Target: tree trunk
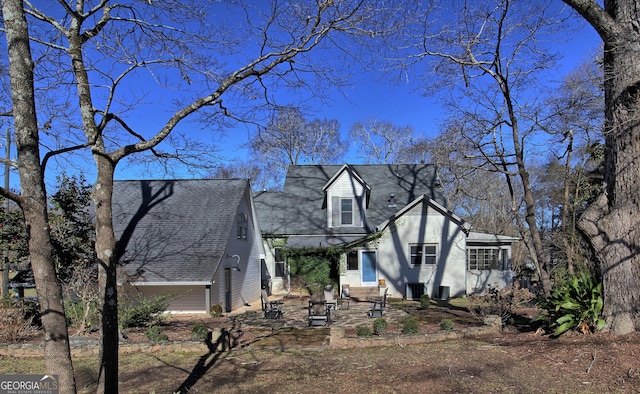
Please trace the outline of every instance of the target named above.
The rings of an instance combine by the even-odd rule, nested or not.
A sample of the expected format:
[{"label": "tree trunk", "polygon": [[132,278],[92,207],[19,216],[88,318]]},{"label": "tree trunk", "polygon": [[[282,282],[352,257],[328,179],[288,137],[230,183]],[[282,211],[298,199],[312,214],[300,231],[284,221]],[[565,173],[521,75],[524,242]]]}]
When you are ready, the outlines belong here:
[{"label": "tree trunk", "polygon": [[33,64],[31,56],[27,24],[21,0],[5,0],[2,7],[9,57],[9,70],[21,190],[20,204],[24,214],[29,241],[29,251],[45,337],[45,370],[47,374],[58,375],[60,393],[75,393],[75,384],[61,287],[56,275],[52,252],[52,247],[48,221],[47,201],[42,169],[40,164],[38,131],[33,80]]},{"label": "tree trunk", "polygon": [[99,375],[98,388],[97,393],[118,393],[118,347],[119,343],[117,282],[116,269],[117,258],[115,237],[112,224],[112,199],[115,164],[104,155],[94,154],[98,170],[98,176],[93,197],[96,210],[96,243],[95,247],[100,264],[99,269],[99,280],[101,307],[101,341]]},{"label": "tree trunk", "polygon": [[570,2],[599,32],[605,43],[604,61],[605,81],[605,192],[585,213],[578,225],[588,236],[601,267],[605,303],[604,312],[610,330],[618,335],[640,330],[640,225],[640,127],[639,119],[640,113],[640,35],[637,28],[640,12],[636,1],[630,0],[619,1],[605,0],[606,15],[597,13],[598,9],[576,2]]}]

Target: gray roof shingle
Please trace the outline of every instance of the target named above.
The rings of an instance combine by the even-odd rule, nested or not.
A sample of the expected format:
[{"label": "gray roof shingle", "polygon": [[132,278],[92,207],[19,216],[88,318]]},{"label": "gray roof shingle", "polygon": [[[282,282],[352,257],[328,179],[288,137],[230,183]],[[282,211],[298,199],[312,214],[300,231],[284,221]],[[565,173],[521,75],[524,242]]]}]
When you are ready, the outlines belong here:
[{"label": "gray roof shingle", "polygon": [[200,180],[153,180],[115,181],[113,199],[113,225],[118,245],[124,247],[124,254],[119,261],[125,262],[124,271],[130,275],[135,275],[136,281],[157,282],[210,282],[228,243],[240,203],[249,187],[248,179],[204,179]]},{"label": "gray roof shingle", "polygon": [[[292,165],[288,169],[283,192],[261,192],[254,197],[260,225],[263,234],[280,235],[334,235],[348,239],[350,235],[365,235],[374,231],[377,225],[389,218],[403,207],[423,194],[445,206],[447,206],[438,180],[435,165],[414,164],[410,165],[353,165],[349,166],[365,183],[371,189],[369,204],[366,213],[367,226],[363,228],[328,228],[323,186],[344,166],[340,165]],[[395,207],[389,205],[390,194],[394,195]]]}]

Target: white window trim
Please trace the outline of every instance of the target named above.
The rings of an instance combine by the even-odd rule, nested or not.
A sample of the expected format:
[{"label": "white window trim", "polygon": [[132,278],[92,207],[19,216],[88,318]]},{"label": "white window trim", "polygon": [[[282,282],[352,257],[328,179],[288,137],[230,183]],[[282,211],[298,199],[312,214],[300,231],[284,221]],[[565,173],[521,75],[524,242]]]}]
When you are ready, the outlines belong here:
[{"label": "white window trim", "polygon": [[[439,253],[440,251],[439,244],[435,243],[410,243],[409,246],[409,261],[411,265],[416,266],[420,266],[433,267],[437,266],[439,258]],[[412,247],[417,247],[421,247],[420,251],[421,255],[421,262],[418,264],[414,263],[414,259],[411,251]],[[427,254],[425,248],[431,246],[435,247],[435,254]],[[434,257],[434,264],[429,263],[425,263],[426,256],[430,256]]]}]

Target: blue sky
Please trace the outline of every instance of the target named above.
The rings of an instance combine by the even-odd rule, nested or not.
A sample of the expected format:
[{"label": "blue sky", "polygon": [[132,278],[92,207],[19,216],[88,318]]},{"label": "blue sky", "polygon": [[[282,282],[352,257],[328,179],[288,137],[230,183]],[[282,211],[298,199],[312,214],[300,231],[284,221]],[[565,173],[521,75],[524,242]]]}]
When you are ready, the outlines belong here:
[{"label": "blue sky", "polygon": [[[339,95],[314,115],[318,118],[336,119],[340,122],[342,135],[346,136],[354,123],[371,117],[390,122],[398,126],[411,125],[417,133],[432,137],[438,134],[440,124],[445,118],[445,114],[436,97],[427,97],[422,94],[417,81],[409,81],[409,83],[382,83],[379,75],[363,74],[359,79],[353,81],[353,86],[342,89],[345,96]],[[576,68],[579,64],[592,58],[599,48],[601,41],[593,29],[585,24],[580,24],[572,36],[564,37],[562,43],[558,43],[555,47],[562,57],[558,62],[553,74],[557,81]],[[226,154],[232,157],[245,158],[246,150],[239,149],[238,145],[248,140],[247,128],[239,127],[237,133],[232,133],[227,139],[222,141]],[[346,157],[347,162],[355,163],[358,159],[353,149]]]},{"label": "blue sky", "polygon": [[[354,123],[373,117],[383,121],[388,121],[398,126],[412,126],[417,133],[431,137],[437,135],[440,122],[444,119],[445,114],[436,97],[426,97],[421,94],[419,81],[409,78],[408,83],[391,83],[391,78],[386,78],[383,83],[379,74],[360,73],[357,79],[351,80],[352,86],[343,88],[342,94],[334,94],[330,103],[318,107],[312,117],[331,119],[338,119],[344,137]],[[555,77],[559,80],[596,51],[601,41],[591,27],[583,24],[580,30],[574,32],[555,47],[563,56],[558,65]],[[255,130],[250,127],[241,125],[236,128],[227,130],[223,136],[216,135],[216,145],[222,156],[229,160],[246,158],[247,151],[241,147]],[[166,176],[160,171],[148,172],[141,167],[129,166],[124,162],[119,164],[116,179],[162,178]],[[157,130],[169,116],[169,112],[157,108],[146,112],[144,116],[133,121],[141,128]],[[207,130],[203,130],[200,123],[186,121],[177,130],[201,136],[210,141]],[[82,170],[90,182],[93,182],[93,164],[90,158]],[[57,168],[47,172],[47,182],[51,188],[55,182],[55,175],[61,168]],[[357,163],[356,155],[352,150],[346,157],[346,162]],[[193,177],[193,174],[179,173],[177,177]],[[12,175],[12,185],[17,185],[17,174]],[[143,86],[153,81],[139,82]],[[573,16],[574,24],[579,23],[577,18]],[[72,174],[76,169],[68,168]]]}]

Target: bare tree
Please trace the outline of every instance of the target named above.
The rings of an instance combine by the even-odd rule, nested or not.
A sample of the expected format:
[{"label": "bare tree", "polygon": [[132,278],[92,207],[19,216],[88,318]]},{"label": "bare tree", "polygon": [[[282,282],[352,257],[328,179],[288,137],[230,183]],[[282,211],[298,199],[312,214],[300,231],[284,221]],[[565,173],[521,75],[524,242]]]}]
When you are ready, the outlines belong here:
[{"label": "bare tree", "polygon": [[[437,78],[429,80],[429,90],[447,88],[451,94],[447,103],[453,114],[447,127],[455,131],[449,143],[456,144],[458,139],[471,148],[465,152],[475,152],[473,159],[480,164],[476,168],[503,174],[508,195],[511,201],[511,210],[538,271],[546,295],[551,289],[550,276],[551,268],[541,239],[525,152],[534,146],[528,142],[534,137],[543,139],[536,121],[540,110],[536,103],[536,95],[532,91],[536,86],[541,71],[553,65],[554,55],[540,46],[541,35],[554,33],[562,17],[557,7],[551,7],[545,2],[526,2],[498,0],[487,2],[464,2],[458,7],[447,8],[450,16],[430,14],[428,22],[446,21],[445,25],[425,24],[425,29],[420,32],[420,44],[409,60],[431,60],[433,66],[431,75]],[[524,201],[524,215],[520,214],[520,201]]]},{"label": "bare tree", "polygon": [[401,127],[387,121],[381,121],[375,118],[370,118],[363,122],[356,122],[350,130],[350,136],[351,140],[357,143],[358,147],[359,158],[368,164],[383,164],[402,163],[401,158],[407,155],[407,151],[414,145],[415,131],[411,126]]},{"label": "bare tree", "polygon": [[[546,118],[541,124],[547,132],[556,137],[556,141],[549,146],[553,156],[547,164],[548,174],[555,175],[561,185],[555,189],[558,194],[554,200],[560,211],[556,215],[560,228],[555,231],[554,242],[563,252],[568,271],[573,274],[575,264],[584,259],[585,255],[576,253],[580,243],[576,232],[577,226],[577,215],[583,211],[585,203],[593,192],[587,177],[592,170],[593,156],[591,147],[602,140],[603,112],[604,103],[603,90],[603,78],[601,65],[592,60],[584,63],[564,78],[560,86],[548,100],[545,106],[548,111]],[[542,183],[537,187],[545,196],[554,193],[554,188],[547,184]],[[559,164],[562,159],[565,165]]]},{"label": "bare tree", "polygon": [[18,155],[21,190],[19,195],[2,188],[2,194],[18,203],[24,214],[25,223],[28,230],[30,258],[33,269],[42,323],[45,334],[45,367],[48,373],[59,375],[60,386],[66,392],[75,394],[75,381],[71,359],[69,341],[64,310],[61,285],[57,279],[52,256],[53,250],[48,222],[46,191],[44,181],[44,175],[40,165],[39,134],[37,122],[33,67],[27,21],[22,8],[22,0],[11,0],[2,2],[2,12],[9,57],[9,71],[12,106]]},{"label": "bare tree", "polygon": [[[190,167],[199,166],[206,150],[198,141],[179,138],[181,122],[201,111],[212,125],[226,119],[256,120],[260,105],[275,105],[278,94],[293,88],[299,91],[341,82],[344,69],[335,55],[322,64],[322,50],[352,47],[349,39],[368,40],[396,29],[406,14],[394,12],[405,7],[405,2],[324,1],[320,2],[275,1],[255,4],[190,1],[110,2],[61,1],[41,4],[12,0],[3,2],[3,15],[11,63],[11,88],[22,190],[21,196],[2,189],[2,195],[21,202],[31,229],[30,246],[41,304],[53,321],[47,324],[46,336],[56,350],[45,352],[49,371],[61,375],[61,392],[74,391],[59,283],[55,282],[47,223],[46,196],[42,179],[48,160],[56,155],[72,152],[88,152],[97,172],[93,195],[96,217],[96,252],[100,263],[99,276],[101,323],[101,346],[97,392],[118,392],[118,345],[116,264],[123,251],[118,250],[112,224],[112,197],[114,173],[118,164],[138,153],[147,153],[139,157],[155,161],[173,159]],[[42,110],[51,109],[51,118],[42,117],[39,131],[35,109],[32,70],[37,76],[37,93],[55,100],[43,101]],[[47,152],[41,162],[38,156],[40,136],[51,137]],[[162,88],[171,101],[148,89],[150,85]],[[146,115],[146,122],[137,122],[134,113]],[[30,40],[34,47],[33,53],[24,44]],[[55,109],[66,109],[57,118]],[[351,56],[347,49],[336,53]],[[148,108],[149,103],[162,104]]]},{"label": "bare tree", "polygon": [[601,267],[605,302],[604,313],[611,331],[619,335],[640,330],[640,228],[637,224],[640,220],[640,204],[638,198],[640,194],[640,138],[640,90],[637,85],[640,80],[640,64],[637,60],[640,54],[640,35],[636,25],[640,17],[640,8],[635,0],[604,0],[604,9],[595,0],[563,0],[574,9],[598,32],[604,43],[605,139],[604,166],[605,190],[584,214],[579,223],[580,228],[588,235]]},{"label": "bare tree", "polygon": [[346,151],[347,147],[345,142],[340,139],[339,124],[336,120],[315,120],[307,121],[301,110],[293,107],[278,108],[269,124],[253,137],[251,144],[253,154],[252,158],[263,168],[263,172],[268,173],[269,185],[277,184],[284,176],[289,165],[304,164],[329,164],[334,163],[341,159]]}]

